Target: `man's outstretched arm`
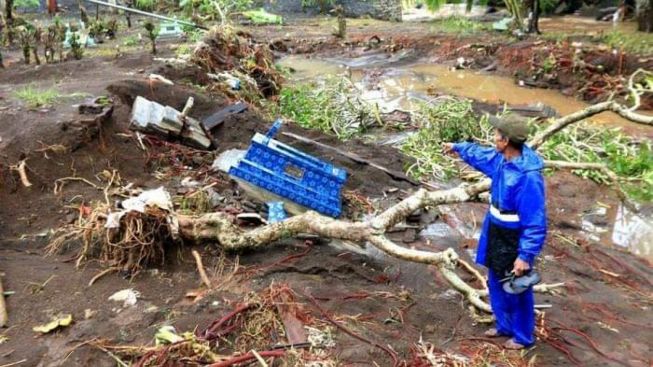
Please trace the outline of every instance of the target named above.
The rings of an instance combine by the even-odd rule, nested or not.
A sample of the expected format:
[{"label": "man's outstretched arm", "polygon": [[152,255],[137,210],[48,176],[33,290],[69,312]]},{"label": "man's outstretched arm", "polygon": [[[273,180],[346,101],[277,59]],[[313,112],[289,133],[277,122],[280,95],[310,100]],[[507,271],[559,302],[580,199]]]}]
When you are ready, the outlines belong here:
[{"label": "man's outstretched arm", "polygon": [[443,147],[444,153],[451,155],[457,155],[468,164],[486,175],[490,177],[494,174],[500,161],[501,157],[500,153],[493,147],[486,147],[475,143],[463,142],[459,143],[445,143]]}]

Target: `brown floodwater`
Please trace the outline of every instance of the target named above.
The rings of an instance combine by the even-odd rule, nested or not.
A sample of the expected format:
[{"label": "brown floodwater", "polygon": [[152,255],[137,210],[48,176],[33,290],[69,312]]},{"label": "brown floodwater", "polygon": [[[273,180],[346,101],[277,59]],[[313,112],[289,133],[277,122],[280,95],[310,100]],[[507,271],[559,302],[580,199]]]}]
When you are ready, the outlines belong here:
[{"label": "brown floodwater", "polygon": [[[517,84],[514,79],[471,70],[453,70],[446,65],[420,63],[396,67],[379,67],[381,55],[374,55],[365,58],[373,59],[377,66],[372,73],[363,67],[347,69],[344,64],[363,65],[365,60],[335,60],[309,59],[299,56],[291,56],[282,60],[280,64],[287,67],[292,67],[295,71],[292,79],[296,81],[307,81],[341,73],[350,74],[352,80],[361,91],[364,99],[377,104],[384,113],[397,109],[410,111],[416,109],[420,104],[433,98],[428,91],[465,97],[488,103],[505,103],[509,105],[522,105],[542,103],[555,109],[559,114],[564,115],[586,108],[590,105],[573,97],[564,95],[556,90],[522,87]],[[605,112],[592,117],[590,121],[612,127],[620,127],[632,135],[652,137],[653,133],[650,128],[634,124],[612,112]]]}]

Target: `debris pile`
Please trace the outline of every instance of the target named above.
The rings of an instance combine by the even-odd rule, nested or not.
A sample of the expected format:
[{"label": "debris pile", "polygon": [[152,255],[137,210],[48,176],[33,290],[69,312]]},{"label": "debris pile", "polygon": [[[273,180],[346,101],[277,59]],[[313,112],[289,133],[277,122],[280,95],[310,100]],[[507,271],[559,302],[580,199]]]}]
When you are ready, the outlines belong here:
[{"label": "debris pile", "polygon": [[237,31],[227,26],[212,28],[198,45],[195,50],[192,60],[210,73],[229,72],[237,76],[242,75],[254,82],[260,95],[265,98],[278,95],[283,81],[282,75],[275,69],[273,54],[267,45],[255,43],[249,34],[241,31]]},{"label": "debris pile", "polygon": [[199,328],[193,332],[178,333],[173,326],[160,327],[155,336],[155,345],[151,347],[113,345],[100,341],[93,344],[100,349],[113,352],[125,360],[129,360],[136,366],[191,364],[201,366],[233,366],[257,361],[263,365],[275,365],[275,359],[281,358],[290,365],[335,366],[334,362],[326,351],[336,346],[329,331],[331,328],[312,317],[302,306],[295,301],[296,295],[286,284],[272,284],[261,292],[249,294],[244,300],[232,302],[232,310],[203,328]]},{"label": "debris pile", "polygon": [[56,232],[47,248],[49,254],[58,253],[69,244],[81,242],[82,244],[77,256],[77,265],[90,258],[98,258],[109,265],[110,268],[134,277],[145,265],[162,264],[166,255],[177,242],[175,222],[170,215],[172,204],[169,194],[162,188],[146,191],[137,196],[119,203],[121,210],[114,213],[108,204],[102,203],[93,208],[86,206],[80,207],[78,221],[61,228]]}]

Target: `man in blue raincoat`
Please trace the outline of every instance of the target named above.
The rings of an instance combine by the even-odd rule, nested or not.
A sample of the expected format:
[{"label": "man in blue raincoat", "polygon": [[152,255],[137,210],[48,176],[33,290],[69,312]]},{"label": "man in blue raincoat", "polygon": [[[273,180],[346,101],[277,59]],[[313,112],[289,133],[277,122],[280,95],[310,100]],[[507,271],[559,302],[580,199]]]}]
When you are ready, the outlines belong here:
[{"label": "man in blue raincoat", "polygon": [[532,286],[522,293],[516,294],[506,292],[501,283],[512,274],[518,277],[529,272],[545,241],[547,229],[545,191],[544,180],[542,175],[543,161],[536,152],[525,144],[528,137],[528,127],[525,121],[513,115],[501,118],[490,117],[490,122],[495,128],[494,147],[485,147],[474,143],[464,142],[453,144],[448,142],[444,146],[445,153],[458,156],[470,165],[492,179],[490,209],[485,219],[477,251],[476,263],[488,267],[488,284],[491,305],[496,320],[495,327],[485,332],[488,337],[506,336],[511,337],[503,346],[509,349],[521,349],[534,345],[534,300]]}]

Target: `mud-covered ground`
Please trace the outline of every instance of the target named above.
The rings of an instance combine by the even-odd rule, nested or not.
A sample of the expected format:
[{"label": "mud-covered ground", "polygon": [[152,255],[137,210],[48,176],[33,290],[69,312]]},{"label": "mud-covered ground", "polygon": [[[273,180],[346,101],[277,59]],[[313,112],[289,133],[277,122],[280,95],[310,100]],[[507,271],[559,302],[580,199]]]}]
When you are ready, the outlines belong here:
[{"label": "mud-covered ground", "polygon": [[[151,139],[145,142],[145,152],[128,126],[131,101],[138,95],[181,109],[189,95],[196,97],[191,117],[203,118],[231,102],[222,95],[210,95],[201,89],[202,73],[193,68],[178,70],[141,50],[129,49],[120,57],[98,53],[82,60],[38,67],[19,65],[19,52],[12,51],[4,58],[9,67],[0,71],[0,144],[2,172],[0,190],[0,266],[4,290],[16,292],[7,297],[9,325],[0,344],[0,364],[22,361],[20,366],[112,366],[117,362],[89,341],[105,340],[116,345],[152,345],[154,332],[162,325],[171,324],[181,331],[202,329],[232,310],[250,293],[282,285],[293,290],[298,304],[315,319],[326,323],[325,315],[309,300],[316,298],[324,311],[367,341],[362,341],[340,330],[334,330],[336,345],[330,352],[342,365],[392,365],[392,361],[378,345],[390,345],[407,365],[415,365],[415,345],[421,338],[439,350],[503,365],[522,356],[524,366],[531,360],[535,365],[650,366],[653,361],[650,350],[653,273],[649,262],[611,246],[610,230],[620,202],[612,190],[561,171],[547,178],[550,235],[538,266],[546,283],[565,282],[566,286],[554,294],[537,294],[536,303],[548,305],[538,325],[539,344],[521,356],[519,352],[504,352],[481,334],[488,326],[477,322],[460,295],[452,291],[432,268],[389,259],[373,249],[321,239],[289,240],[253,253],[224,254],[212,244],[189,244],[169,252],[164,264],[147,269],[131,279],[110,273],[89,286],[90,279],[104,269],[102,262],[91,260],[75,268],[75,249],[53,256],[44,256],[51,230],[75,220],[86,204],[104,200],[105,170],[118,172],[122,183],[144,188],[166,187],[173,194],[185,192],[180,180],[188,176],[203,182],[215,182],[218,193],[226,198],[215,210],[258,211],[264,214],[264,205],[246,196],[227,176],[207,171],[216,155],[230,148],[246,148],[254,132],[265,132],[271,123],[252,110],[230,118],[213,133],[218,143],[217,151],[201,152]],[[350,26],[348,41],[336,41],[322,19],[305,19],[285,26],[250,28],[255,40],[269,42],[278,54],[305,53],[310,55],[353,56],[372,46],[394,54],[406,49],[411,55],[402,61],[450,62],[459,57],[472,57],[475,69],[497,63],[494,72],[505,75],[525,72],[513,57],[517,52],[525,61],[542,40],[515,41],[496,35],[456,36],[434,32],[428,25],[356,21]],[[399,244],[436,251],[451,246],[467,258],[476,246],[472,235],[479,227],[485,208],[483,203],[465,203],[438,212],[424,211],[390,237]],[[346,215],[360,215],[361,202],[387,206],[411,194],[418,186],[347,157],[282,135],[280,140],[346,168],[350,175],[347,185]],[[331,137],[290,125],[283,129],[356,154],[393,171],[402,172],[410,160],[394,149],[354,140],[344,144]],[[76,106],[87,96],[110,95],[116,103],[112,118],[97,129],[82,124]],[[30,109],[12,93],[27,84],[38,88],[55,87],[63,96],[52,106]],[[199,250],[216,288],[200,297],[188,297],[188,293],[202,288],[190,249]],[[73,314],[73,325],[40,337],[31,328],[65,312]],[[114,292],[128,287],[140,291],[143,297],[131,308],[107,300]],[[565,82],[563,72],[547,85],[576,95],[583,81]],[[650,58],[625,55],[624,72],[651,64]],[[25,159],[31,187],[24,187],[12,166]],[[581,224],[583,217],[606,231],[595,241]],[[447,228],[446,234],[427,238],[417,233],[432,224]],[[174,87],[145,79],[152,71],[174,80]],[[177,46],[173,41],[160,44],[161,58],[172,57]],[[97,187],[78,181],[68,181],[55,192],[55,181],[67,177],[85,178]],[[599,207],[609,208],[604,214],[589,215]],[[480,52],[468,44],[483,44]]]}]

